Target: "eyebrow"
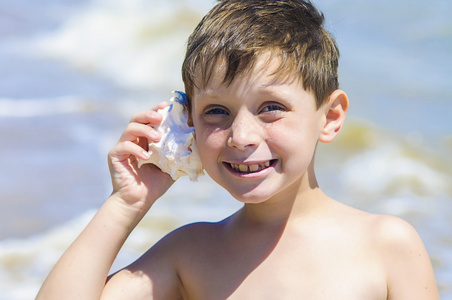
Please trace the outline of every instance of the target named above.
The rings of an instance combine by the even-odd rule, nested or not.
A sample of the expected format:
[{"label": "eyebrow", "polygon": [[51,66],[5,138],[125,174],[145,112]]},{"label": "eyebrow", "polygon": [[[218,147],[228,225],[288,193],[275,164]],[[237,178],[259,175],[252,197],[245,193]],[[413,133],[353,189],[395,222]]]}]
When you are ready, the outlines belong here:
[{"label": "eyebrow", "polygon": [[[285,88],[283,87],[289,85],[295,81],[301,80],[295,76],[281,76],[277,74],[274,74],[267,77],[264,82],[259,83],[257,87],[259,92],[264,93],[274,94],[275,96],[287,98],[287,93],[281,91],[281,88]],[[222,97],[222,93],[217,91],[222,88],[227,88],[229,84],[225,83],[221,83],[218,87],[210,88],[206,87],[202,88],[198,88],[198,95],[197,99],[214,99],[218,99]]]},{"label": "eyebrow", "polygon": [[203,89],[199,92],[195,94],[197,94],[197,98],[219,98],[221,94],[222,93],[215,92],[214,90],[210,89]]}]

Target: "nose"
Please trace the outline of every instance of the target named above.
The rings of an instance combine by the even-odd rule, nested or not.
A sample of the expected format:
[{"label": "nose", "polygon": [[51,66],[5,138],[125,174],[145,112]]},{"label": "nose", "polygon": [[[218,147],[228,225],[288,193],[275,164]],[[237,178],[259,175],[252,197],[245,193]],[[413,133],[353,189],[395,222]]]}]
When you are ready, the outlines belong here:
[{"label": "nose", "polygon": [[255,116],[250,112],[246,110],[242,109],[236,116],[231,126],[230,135],[228,139],[228,146],[234,148],[241,150],[245,150],[249,148],[256,147],[259,145],[262,139],[262,130],[261,126]]}]

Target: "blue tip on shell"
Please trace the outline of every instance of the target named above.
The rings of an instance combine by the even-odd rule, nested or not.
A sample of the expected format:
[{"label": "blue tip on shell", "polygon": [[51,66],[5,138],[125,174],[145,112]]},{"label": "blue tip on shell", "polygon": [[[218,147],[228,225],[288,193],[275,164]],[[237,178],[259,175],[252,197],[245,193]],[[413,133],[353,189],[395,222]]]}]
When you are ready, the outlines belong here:
[{"label": "blue tip on shell", "polygon": [[175,95],[175,100],[182,105],[186,106],[185,105],[187,104],[187,100],[186,95],[184,92],[178,91],[174,91]]}]

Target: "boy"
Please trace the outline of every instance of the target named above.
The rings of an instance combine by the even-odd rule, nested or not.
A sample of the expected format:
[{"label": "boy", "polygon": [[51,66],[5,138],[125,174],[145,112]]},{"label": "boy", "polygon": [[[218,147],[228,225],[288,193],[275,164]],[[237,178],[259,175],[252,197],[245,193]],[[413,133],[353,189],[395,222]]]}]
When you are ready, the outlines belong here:
[{"label": "boy", "polygon": [[326,196],[319,187],[314,172],[314,155],[318,141],[328,143],[334,139],[343,124],[348,108],[347,94],[338,89],[337,70],[339,53],[334,40],[322,26],[323,17],[309,1],[230,0],[221,2],[206,15],[189,39],[183,72],[191,123],[195,127],[197,145],[205,171],[235,198],[244,203],[243,208],[219,223],[196,223],[177,229],[161,240],[132,265],[107,278],[110,267],[126,238],[154,203],[173,183],[171,177],[150,164],[137,168],[137,159],[148,159],[147,142],[157,142],[161,136],[151,127],[161,123],[161,116],[154,111],[166,105],[136,114],[108,156],[114,191],[90,223],[58,262],[41,289],[38,299],[322,299],[439,299],[430,262],[421,240],[411,226],[398,218],[368,214],[346,206]]}]

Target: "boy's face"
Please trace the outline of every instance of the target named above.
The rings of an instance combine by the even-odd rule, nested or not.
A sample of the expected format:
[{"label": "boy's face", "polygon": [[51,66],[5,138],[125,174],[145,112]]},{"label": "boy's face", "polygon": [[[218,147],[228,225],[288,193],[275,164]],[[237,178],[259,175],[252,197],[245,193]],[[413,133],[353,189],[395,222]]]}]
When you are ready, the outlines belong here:
[{"label": "boy's face", "polygon": [[238,200],[245,203],[259,203],[276,196],[285,197],[296,194],[309,186],[307,170],[312,168],[312,162],[317,142],[325,121],[324,109],[316,109],[314,94],[305,91],[297,78],[279,78],[271,75],[279,65],[278,60],[266,64],[267,56],[261,55],[252,71],[237,77],[230,85],[222,84],[223,72],[220,65],[217,72],[204,89],[195,89],[192,99],[192,116],[196,134],[196,140],[202,162],[206,171],[215,181],[226,189]]}]

